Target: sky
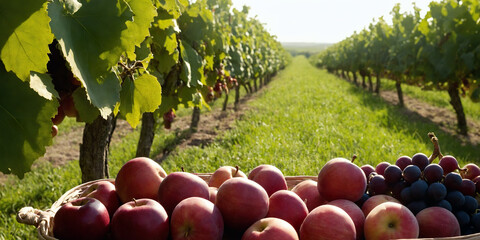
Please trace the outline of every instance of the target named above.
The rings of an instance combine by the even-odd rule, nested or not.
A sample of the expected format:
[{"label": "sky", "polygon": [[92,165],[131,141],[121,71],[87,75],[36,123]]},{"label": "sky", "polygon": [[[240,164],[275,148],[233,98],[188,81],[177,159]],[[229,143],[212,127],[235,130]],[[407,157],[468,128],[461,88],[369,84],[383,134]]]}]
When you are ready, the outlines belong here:
[{"label": "sky", "polygon": [[272,34],[277,36],[277,39],[282,42],[335,43],[341,41],[354,33],[362,30],[372,23],[374,18],[377,19],[382,16],[390,24],[391,20],[390,12],[396,3],[401,3],[401,12],[407,11],[413,13],[413,1],[422,11],[421,13],[423,17],[428,10],[428,5],[431,0],[419,0],[415,1],[409,0],[306,0],[232,0],[235,8],[240,9],[245,5],[250,6],[250,16],[255,17],[265,24],[266,29]]}]

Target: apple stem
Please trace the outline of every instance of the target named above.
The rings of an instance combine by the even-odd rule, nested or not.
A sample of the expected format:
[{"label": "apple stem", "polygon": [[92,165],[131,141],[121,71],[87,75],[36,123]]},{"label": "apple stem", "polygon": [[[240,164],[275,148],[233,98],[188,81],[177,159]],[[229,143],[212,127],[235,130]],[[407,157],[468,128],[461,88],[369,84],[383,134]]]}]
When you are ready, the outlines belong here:
[{"label": "apple stem", "polygon": [[133,198],[133,199],[135,206],[137,206],[137,202],[135,198]]},{"label": "apple stem", "polygon": [[354,160],[358,157],[357,156],[355,153],[352,157],[351,163],[352,162],[353,164]]},{"label": "apple stem", "polygon": [[429,163],[431,163],[438,157],[439,159],[443,158],[443,154],[441,152],[439,144],[438,139],[433,132],[429,132],[428,135],[430,139],[434,146],[434,149],[432,154],[429,158]]},{"label": "apple stem", "polygon": [[239,166],[237,165],[235,166],[236,170],[234,176],[236,176],[239,170]]}]

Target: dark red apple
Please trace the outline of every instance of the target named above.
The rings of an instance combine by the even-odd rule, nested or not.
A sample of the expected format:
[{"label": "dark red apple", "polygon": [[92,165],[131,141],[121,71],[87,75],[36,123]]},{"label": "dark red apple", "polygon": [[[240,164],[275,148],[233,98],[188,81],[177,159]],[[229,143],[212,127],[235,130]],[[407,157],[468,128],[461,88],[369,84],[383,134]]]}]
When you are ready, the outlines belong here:
[{"label": "dark red apple", "polygon": [[164,178],[159,187],[158,192],[158,198],[160,203],[165,209],[170,217],[172,212],[178,203],[187,198],[192,197],[200,197],[208,200],[210,195],[208,185],[203,179],[198,176],[191,173],[185,172],[174,172],[169,174]]},{"label": "dark red apple", "polygon": [[316,181],[308,179],[301,182],[296,185],[291,191],[295,193],[305,202],[309,212],[313,210],[315,208],[328,202],[322,198],[318,192],[317,183]]},{"label": "dark red apple", "polygon": [[308,214],[301,226],[299,234],[301,240],[316,240],[320,239],[331,240],[352,240],[356,239],[356,232],[354,222],[346,212],[340,208],[336,206],[325,204],[316,208]]},{"label": "dark red apple", "polygon": [[101,180],[91,184],[83,193],[82,191],[81,197],[89,197],[94,198],[98,200],[104,204],[107,209],[109,213],[110,217],[112,217],[114,213],[121,204],[118,196],[116,192],[115,185],[108,180]]},{"label": "dark red apple", "polygon": [[417,213],[416,218],[418,222],[419,226],[419,237],[424,238],[438,238],[460,236],[461,231],[460,226],[454,214],[448,210],[444,208],[440,207],[430,207],[424,209]]},{"label": "dark red apple", "polygon": [[306,205],[298,195],[291,191],[287,190],[279,190],[270,196],[269,203],[269,207],[267,217],[274,217],[282,219],[286,221],[292,225],[296,231],[299,231],[301,225],[305,218],[308,214],[308,209]]},{"label": "dark red apple", "polygon": [[252,180],[256,182],[262,186],[270,196],[275,192],[279,190],[287,190],[288,188],[285,178],[283,174],[279,169],[272,165],[267,165],[263,164],[258,166],[251,171],[248,176],[248,179]]},{"label": "dark red apple", "polygon": [[361,208],[364,215],[366,217],[374,208],[382,203],[387,202],[391,202],[400,203],[400,201],[393,197],[389,195],[384,194],[380,194],[371,197],[365,201]]},{"label": "dark red apple", "polygon": [[149,158],[143,157],[139,157],[128,161],[121,168],[116,176],[115,185],[117,193],[123,203],[128,202],[134,199],[147,198],[158,200],[158,191],[160,184],[167,174],[161,166],[156,162]]},{"label": "dark red apple", "polygon": [[363,233],[365,218],[363,212],[357,204],[348,200],[341,199],[337,199],[328,203],[329,205],[333,205],[338,207],[345,211],[350,217],[353,221],[355,226],[356,231],[357,239],[362,239],[363,237]]},{"label": "dark red apple", "polygon": [[213,203],[215,203],[216,197],[218,190],[218,188],[214,187],[209,187],[209,200]]},{"label": "dark red apple", "polygon": [[355,202],[361,198],[366,191],[367,183],[365,175],[362,169],[347,159],[341,158],[336,158],[327,162],[319,172],[317,184],[318,190],[321,196],[328,201],[332,201],[338,199],[346,199]]},{"label": "dark red apple", "polygon": [[238,166],[234,167],[230,166],[222,166],[215,171],[210,178],[208,184],[210,187],[214,187],[218,188],[225,181],[234,177],[240,177],[247,178],[247,176],[241,170],[240,171]]},{"label": "dark red apple", "polygon": [[74,200],[63,205],[56,213],[53,220],[53,233],[55,238],[60,239],[89,239],[96,240],[94,239],[102,240],[106,238],[109,228],[110,218],[107,209],[99,200],[92,198],[87,198],[83,197]]},{"label": "dark red apple", "polygon": [[243,178],[232,178],[223,183],[218,190],[215,204],[220,210],[224,219],[225,226],[230,230],[243,232],[254,223],[260,219],[265,217],[268,213],[269,199],[268,195],[264,188],[257,183],[251,180]]},{"label": "dark red apple", "polygon": [[170,225],[172,240],[188,240],[192,239],[201,240],[221,240],[223,236],[224,224],[222,216],[220,211],[213,203],[206,199],[198,197],[191,197],[181,201],[174,209],[172,213]]},{"label": "dark red apple", "polygon": [[167,214],[163,207],[156,201],[148,198],[141,199],[135,200],[126,203],[119,207],[113,216],[111,223],[111,231],[114,240],[129,240],[133,239],[152,240],[164,240],[168,239],[169,231],[169,219]]},{"label": "dark red apple", "polygon": [[299,238],[297,233],[293,227],[287,222],[281,219],[270,217],[261,219],[256,222],[245,231],[242,237],[242,240],[298,240]]}]

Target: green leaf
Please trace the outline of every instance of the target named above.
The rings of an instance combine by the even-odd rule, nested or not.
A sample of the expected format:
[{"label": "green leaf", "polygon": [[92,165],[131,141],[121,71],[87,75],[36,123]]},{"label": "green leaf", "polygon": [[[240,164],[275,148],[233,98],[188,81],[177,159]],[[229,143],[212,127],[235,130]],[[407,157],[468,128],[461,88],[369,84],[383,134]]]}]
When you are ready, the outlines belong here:
[{"label": "green leaf", "polygon": [[30,76],[30,71],[35,71],[41,73],[47,72],[48,52],[49,54],[48,44],[52,42],[53,38],[49,25],[50,19],[47,14],[47,5],[46,1],[30,0],[20,1],[3,1],[0,10],[0,27],[1,31],[0,38],[0,55],[7,71],[12,71],[23,81],[27,81]]},{"label": "green leaf", "polygon": [[49,74],[43,73],[31,72],[30,79],[30,87],[34,90],[41,96],[48,100],[53,100],[53,97],[56,97],[58,100],[60,97],[58,93],[55,89],[53,84],[52,79]]},{"label": "green leaf", "polygon": [[182,68],[180,78],[186,83],[187,87],[202,85],[205,82],[205,78],[203,68],[203,64],[201,56],[185,41],[181,41],[180,47],[180,51],[183,62],[182,63]]},{"label": "green leaf", "polygon": [[128,123],[134,128],[139,124],[141,117],[144,112],[154,112],[158,108],[161,103],[162,97],[162,91],[161,86],[157,80],[154,76],[148,74],[144,74],[132,81],[130,79],[126,79],[123,84],[123,87],[121,93],[120,113],[125,116]]},{"label": "green leaf", "polygon": [[123,48],[126,49],[127,55],[130,59],[135,60],[135,46],[139,46],[143,42],[146,37],[150,35],[149,29],[157,13],[156,9],[151,0],[124,0],[130,7],[134,14],[133,21],[128,21],[126,24],[128,29],[124,31],[123,30],[121,40],[122,38]]},{"label": "green leaf", "polygon": [[29,86],[27,82],[22,82],[16,75],[11,72],[6,72],[2,62],[0,62],[0,130],[1,134],[0,143],[0,171],[6,173],[13,173],[21,177],[29,170],[34,161],[45,153],[45,146],[52,144],[52,125],[51,118],[56,114],[58,106],[58,101],[49,101],[39,95],[33,90]]},{"label": "green leaf", "polygon": [[78,114],[77,121],[88,123],[92,123],[100,114],[99,110],[88,101],[86,93],[84,88],[77,88],[73,93],[72,95],[74,100],[75,108],[76,109],[77,109]]},{"label": "green leaf", "polygon": [[126,29],[126,22],[132,20],[132,12],[127,8],[119,9],[117,0],[87,1],[82,1],[82,7],[74,14],[70,14],[66,12],[62,3],[58,0],[54,0],[49,5],[48,9],[49,15],[52,20],[50,23],[52,30],[62,49],[64,55],[71,68],[73,73],[82,83],[85,87],[88,98],[100,111],[102,116],[105,118],[111,113],[115,105],[119,100],[120,82],[111,71],[112,67],[116,65],[121,55],[125,50],[122,45],[121,38],[122,31]]}]

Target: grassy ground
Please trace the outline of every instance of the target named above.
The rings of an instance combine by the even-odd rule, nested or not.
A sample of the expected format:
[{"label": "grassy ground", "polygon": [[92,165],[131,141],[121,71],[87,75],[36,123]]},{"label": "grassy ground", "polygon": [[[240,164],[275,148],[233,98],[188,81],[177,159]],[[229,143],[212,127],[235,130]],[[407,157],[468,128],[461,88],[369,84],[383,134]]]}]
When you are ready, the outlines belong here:
[{"label": "grassy ground", "polygon": [[[316,175],[325,162],[336,157],[350,158],[355,153],[358,157],[358,164],[376,164],[383,161],[393,162],[401,155],[411,156],[419,151],[430,155],[432,147],[427,137],[427,132],[434,131],[439,137],[443,153],[456,156],[462,164],[475,161],[479,151],[478,147],[460,145],[457,140],[442,131],[434,124],[426,120],[412,121],[402,114],[397,107],[389,105],[377,96],[371,94],[310,65],[305,57],[296,57],[292,63],[274,79],[260,97],[251,103],[251,108],[232,130],[222,133],[214,143],[206,147],[192,147],[169,156],[162,164],[167,172],[179,171],[181,166],[192,172],[211,172],[222,165],[239,165],[246,173],[258,164],[274,164],[287,175]],[[78,168],[78,161],[71,161],[65,167],[53,168],[47,164],[34,172],[28,173],[23,180],[14,181],[0,188],[0,239],[35,239],[34,227],[16,223],[15,214],[22,206],[31,206],[41,209],[46,209],[67,190],[80,183],[80,172]],[[111,176],[115,176],[123,163],[134,157],[139,131],[137,130],[124,138],[122,143],[111,146],[110,165]],[[152,149],[162,149],[165,143],[176,137],[172,134],[164,134],[159,129]]]}]

